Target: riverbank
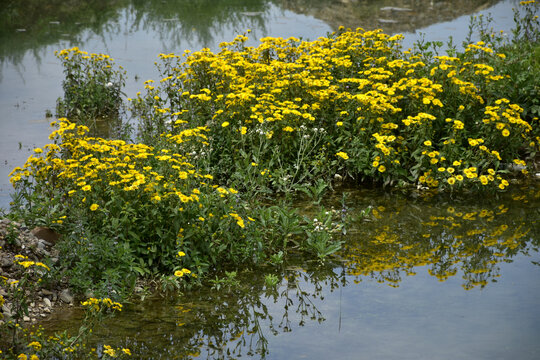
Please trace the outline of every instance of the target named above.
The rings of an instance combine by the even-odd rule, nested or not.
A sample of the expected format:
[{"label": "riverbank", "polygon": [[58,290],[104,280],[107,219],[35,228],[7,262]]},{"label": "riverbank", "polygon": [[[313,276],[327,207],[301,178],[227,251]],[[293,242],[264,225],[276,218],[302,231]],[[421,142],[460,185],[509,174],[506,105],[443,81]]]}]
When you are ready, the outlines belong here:
[{"label": "riverbank", "polygon": [[[24,257],[26,261],[32,261],[36,263],[41,263],[48,267],[52,266],[59,261],[59,252],[54,247],[55,242],[59,239],[59,235],[49,229],[42,227],[29,228],[24,224],[3,217],[0,221],[0,278],[6,287],[0,287],[0,298],[4,299],[0,311],[0,325],[4,322],[9,321],[16,315],[13,302],[13,298],[8,296],[8,287],[16,288],[25,272],[23,266],[18,266],[18,260]],[[32,293],[28,293],[28,308],[20,320],[25,323],[34,323],[47,318],[56,310],[65,306],[73,306],[74,298],[69,289],[61,284],[44,281],[39,283]]]}]

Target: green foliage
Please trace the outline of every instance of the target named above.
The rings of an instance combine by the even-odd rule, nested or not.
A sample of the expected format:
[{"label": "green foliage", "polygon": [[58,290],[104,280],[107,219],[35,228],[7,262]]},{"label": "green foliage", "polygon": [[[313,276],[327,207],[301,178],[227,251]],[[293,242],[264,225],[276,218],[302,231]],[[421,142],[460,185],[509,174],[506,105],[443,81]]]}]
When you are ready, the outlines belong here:
[{"label": "green foliage", "polygon": [[[110,359],[114,358],[125,359],[132,355],[129,348],[115,348],[103,344],[100,355],[95,348],[89,349],[86,343],[95,326],[106,317],[111,315],[116,311],[121,311],[122,305],[107,298],[90,298],[81,304],[85,309],[85,316],[76,335],[71,335],[66,331],[49,336],[45,335],[42,326],[22,327],[19,321],[9,321],[4,325],[0,326],[0,334],[5,332],[6,328],[12,328],[14,332],[12,343],[6,342],[6,338],[2,338],[0,343],[6,346],[1,358],[7,360],[16,359],[20,360],[57,359],[67,360],[76,359]],[[27,301],[28,295],[22,295]]]},{"label": "green foliage", "polygon": [[[386,185],[409,185],[441,189],[480,188],[504,191],[516,165],[525,175],[533,165],[540,143],[540,132],[536,115],[538,108],[537,58],[522,57],[519,53],[537,49],[540,28],[534,14],[538,3],[523,3],[523,14],[516,15],[517,28],[511,45],[490,32],[490,19],[481,17],[471,23],[471,33],[479,31],[482,41],[466,44],[462,52],[450,41],[448,55],[441,55],[443,43],[420,41],[413,51],[401,51],[400,34],[391,37],[378,31],[340,31],[312,42],[303,42],[297,39],[263,38],[257,48],[245,47],[247,36],[241,35],[229,43],[222,43],[219,53],[212,53],[208,49],[183,55],[161,54],[158,67],[163,79],[155,83],[151,80],[145,82],[146,94],[131,98],[133,115],[140,120],[139,139],[148,144],[162,143],[166,147],[177,146],[163,141],[189,129],[204,131],[205,140],[181,145],[196,159],[195,166],[215,176],[219,181],[251,194],[265,196],[276,191],[287,195],[296,190],[302,191],[317,200],[332,180],[347,177],[358,181],[367,180]],[[516,48],[512,54],[506,52],[508,46]]]},{"label": "green foliage", "polygon": [[210,284],[212,284],[212,289],[218,291],[222,290],[221,289],[226,287],[230,292],[231,288],[235,288],[239,286],[241,282],[237,279],[237,275],[236,271],[225,271],[225,276],[221,278],[217,276],[213,279],[209,280]]},{"label": "green foliage", "polygon": [[[23,321],[24,317],[29,315],[29,305],[33,300],[32,296],[44,279],[49,276],[50,269],[45,263],[33,261],[22,255],[16,255],[14,265],[19,269],[18,280],[0,277],[0,286],[5,296],[0,295],[0,306],[8,306],[9,312],[0,313],[0,344],[2,348],[2,359],[28,359],[32,360],[43,359],[98,359],[98,354],[93,350],[87,349],[86,344],[87,339],[92,330],[104,317],[122,309],[122,305],[107,298],[90,298],[81,304],[85,309],[85,317],[76,335],[72,336],[65,331],[51,336],[46,336],[41,327],[25,328]],[[130,349],[116,349],[104,344],[102,359],[113,358],[124,358],[130,354]],[[9,306],[5,304],[7,299]]]},{"label": "green foliage", "polygon": [[271,288],[275,288],[280,281],[280,279],[277,275],[273,274],[266,274],[265,277],[265,283],[266,287]]},{"label": "green foliage", "polygon": [[[441,55],[442,43],[419,42],[413,51],[401,51],[400,35],[389,36],[379,31],[339,31],[309,43],[298,39],[263,38],[258,48],[246,47],[247,36],[241,35],[214,54],[207,49],[182,55],[162,54],[157,65],[163,79],[144,82],[146,93],[130,100],[132,114],[139,123],[138,143],[90,136],[90,128],[62,119],[50,138],[55,142],[35,151],[24,166],[13,170],[11,180],[16,189],[13,211],[31,224],[48,225],[66,236],[61,248],[63,272],[79,292],[90,290],[102,296],[123,298],[138,276],[162,277],[165,288],[175,288],[195,277],[224,267],[269,262],[279,266],[290,253],[305,252],[323,261],[341,248],[339,233],[346,233],[347,211],[326,211],[319,205],[335,180],[371,181],[380,184],[451,190],[465,188],[505,190],[516,171],[527,174],[539,149],[538,104],[538,19],[534,17],[537,2],[525,2],[511,43],[489,30],[489,18],[471,22],[471,30],[479,30],[482,41],[467,44],[462,52],[450,43],[447,56]],[[121,92],[126,74],[105,54],[89,54],[74,48],[57,52],[65,68],[64,97],[58,111],[77,120],[118,117],[122,108]],[[289,200],[298,192],[306,194],[321,211],[314,219],[302,215],[288,203],[275,202],[276,191]],[[259,203],[266,197],[270,204]]]},{"label": "green foliage", "polygon": [[57,117],[67,117],[87,125],[92,125],[92,131],[104,126],[98,121],[105,122],[106,126],[110,126],[107,122],[113,122],[118,120],[123,109],[122,90],[125,84],[126,73],[121,66],[116,69],[113,58],[104,54],[89,54],[76,48],[66,49],[55,53],[61,61],[64,68],[65,78],[63,82],[64,98],[57,101]]},{"label": "green foliage", "polygon": [[298,187],[297,190],[304,193],[312,200],[314,204],[319,205],[323,198],[324,193],[328,190],[329,184],[322,179],[318,179],[313,185],[307,185]]},{"label": "green foliage", "polygon": [[[7,345],[12,351],[17,352],[23,348],[21,336],[23,329],[22,325],[24,317],[29,315],[30,296],[38,287],[44,277],[48,275],[49,267],[43,263],[29,260],[28,257],[21,255],[15,255],[14,264],[20,273],[19,280],[9,279],[0,275],[0,287],[6,295],[4,296],[0,295],[0,305],[4,305],[6,299],[10,302],[9,311],[5,315],[0,314],[0,320],[4,320],[0,323],[0,334],[2,334],[2,340],[0,344],[7,343]],[[1,319],[6,315],[7,319]]]},{"label": "green foliage", "polygon": [[22,168],[15,168],[11,179],[17,191],[14,201],[13,213],[27,220],[29,225],[40,224],[53,228],[65,235],[58,245],[60,252],[60,273],[67,278],[74,290],[79,293],[90,291],[96,295],[119,299],[125,298],[134,287],[137,276],[161,277],[164,288],[172,289],[198,276],[228,265],[257,264],[266,260],[270,254],[283,254],[289,251],[313,253],[320,257],[331,255],[327,245],[328,239],[312,240],[326,233],[288,204],[265,206],[243,200],[235,189],[214,185],[211,175],[199,173],[184,153],[121,141],[88,137],[88,127],[60,119],[59,128],[50,136],[56,142],[36,151]]},{"label": "green foliage", "polygon": [[280,251],[276,253],[271,255],[269,260],[271,264],[275,266],[282,265],[284,260],[283,258],[284,254],[283,251],[280,250]]},{"label": "green foliage", "polygon": [[336,235],[342,233],[344,224],[339,221],[336,221],[336,217],[339,215],[337,211],[326,211],[323,209],[311,222],[309,218],[305,220],[311,223],[311,228],[305,230],[307,238],[305,246],[307,250],[313,253],[320,261],[324,261],[330,255],[340,250],[344,241],[335,239]]}]

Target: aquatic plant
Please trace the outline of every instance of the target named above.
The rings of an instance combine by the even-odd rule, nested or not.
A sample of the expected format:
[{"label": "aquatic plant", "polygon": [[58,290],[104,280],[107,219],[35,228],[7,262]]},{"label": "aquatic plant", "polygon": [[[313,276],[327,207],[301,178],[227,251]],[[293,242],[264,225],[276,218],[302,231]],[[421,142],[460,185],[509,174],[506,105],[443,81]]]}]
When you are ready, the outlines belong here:
[{"label": "aquatic plant", "polygon": [[[151,80],[145,82],[146,94],[132,99],[132,111],[140,121],[140,137],[146,143],[170,143],[167,147],[177,146],[169,139],[186,130],[204,128],[206,141],[189,144],[186,148],[197,160],[195,166],[212,174],[218,179],[245,191],[256,192],[280,191],[286,193],[293,189],[310,186],[320,179],[329,182],[335,177],[374,181],[383,184],[407,184],[443,189],[453,189],[465,187],[505,189],[514,169],[527,173],[539,148],[540,141],[535,108],[528,108],[525,118],[523,107],[506,99],[504,89],[512,83],[504,68],[509,61],[500,44],[480,42],[468,44],[463,52],[457,52],[451,56],[439,56],[427,51],[401,51],[400,35],[390,36],[379,31],[341,30],[326,37],[310,42],[295,39],[263,38],[257,48],[245,46],[247,35],[241,35],[231,42],[221,44],[221,51],[214,53],[207,49],[182,55],[161,54],[158,68],[163,78],[157,83]],[[532,19],[527,33],[537,34],[540,29]],[[528,2],[525,7],[539,6]]]},{"label": "aquatic plant", "polygon": [[64,69],[65,79],[62,84],[64,92],[64,97],[58,99],[56,112],[58,117],[68,117],[74,121],[76,120],[85,125],[91,125],[94,131],[98,126],[96,121],[100,119],[108,123],[117,122],[123,109],[122,89],[125,85],[126,73],[122,66],[116,67],[114,60],[109,55],[103,54],[89,53],[76,47],[55,52],[56,56],[61,62]]},{"label": "aquatic plant", "polygon": [[[317,226],[285,206],[265,209],[260,205],[242,200],[236,189],[213,184],[213,175],[201,173],[192,163],[192,159],[181,146],[177,151],[117,140],[109,140],[88,136],[88,127],[60,119],[57,129],[49,136],[54,142],[36,150],[23,167],[14,169],[11,180],[17,192],[12,210],[32,223],[50,226],[66,236],[59,245],[62,256],[62,265],[72,285],[81,292],[90,289],[103,296],[122,297],[133,287],[137,276],[175,275],[170,280],[185,281],[224,264],[234,264],[260,262],[270,253],[289,250],[293,246],[299,250],[309,251],[311,242],[302,237]],[[177,145],[207,141],[203,129],[188,129],[172,137]],[[332,244],[332,235],[326,234],[328,245]],[[325,234],[327,229],[319,229],[317,234]]]}]

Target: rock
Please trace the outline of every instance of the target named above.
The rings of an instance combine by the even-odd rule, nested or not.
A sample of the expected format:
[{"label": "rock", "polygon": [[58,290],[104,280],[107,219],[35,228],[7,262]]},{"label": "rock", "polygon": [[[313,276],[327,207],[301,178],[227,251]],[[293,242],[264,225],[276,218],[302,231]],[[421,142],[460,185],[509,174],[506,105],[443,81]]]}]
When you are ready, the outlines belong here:
[{"label": "rock", "polygon": [[69,289],[63,289],[59,294],[59,298],[64,302],[68,304],[71,304],[73,301],[73,297],[70,292]]},{"label": "rock", "polygon": [[398,21],[393,19],[383,19],[381,18],[377,20],[379,21],[379,22],[383,24],[394,24],[398,23]]},{"label": "rock", "polygon": [[41,292],[42,295],[47,296],[53,295],[54,293],[46,289],[42,289]]},{"label": "rock", "polygon": [[24,316],[23,319],[23,321],[28,322],[32,319],[31,318],[27,316]]},{"label": "rock", "polygon": [[46,257],[50,256],[50,254],[47,250],[43,249],[37,248],[35,251],[36,254],[40,256]]},{"label": "rock", "polygon": [[43,300],[43,302],[46,308],[51,308],[52,306],[52,304],[50,300],[46,297],[44,297]]},{"label": "rock", "polygon": [[0,267],[7,268],[13,266],[13,259],[5,255],[1,256],[0,257]]},{"label": "rock", "polygon": [[49,228],[45,227],[35,227],[31,232],[34,236],[40,239],[47,241],[48,243],[55,244],[60,239],[60,235],[53,230]]},{"label": "rock", "polygon": [[12,315],[11,304],[7,303],[5,303],[2,307],[2,312],[4,316],[8,318],[12,317]]},{"label": "rock", "polygon": [[412,11],[412,9],[408,8],[403,8],[387,6],[380,9],[382,11],[390,11],[403,12]]}]

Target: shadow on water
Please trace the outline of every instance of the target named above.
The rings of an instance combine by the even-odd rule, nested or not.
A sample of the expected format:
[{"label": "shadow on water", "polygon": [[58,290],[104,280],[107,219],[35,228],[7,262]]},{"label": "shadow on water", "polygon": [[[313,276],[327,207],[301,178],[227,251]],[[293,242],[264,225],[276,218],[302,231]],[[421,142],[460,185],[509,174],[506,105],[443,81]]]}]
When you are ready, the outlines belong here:
[{"label": "shadow on water", "polygon": [[[540,234],[540,186],[539,182],[505,194],[460,196],[405,194],[368,190],[343,191],[348,194],[343,206],[340,195],[329,195],[325,200],[327,208],[344,209],[352,219],[342,252],[325,264],[298,261],[259,269],[239,271],[235,283],[212,288],[211,284],[170,299],[151,299],[127,306],[123,312],[94,331],[98,348],[104,344],[128,347],[138,358],[157,359],[235,359],[241,357],[268,359],[299,358],[322,359],[333,358],[417,358],[429,353],[432,358],[461,358],[490,359],[495,354],[532,360],[540,349],[537,339],[540,316],[536,300],[540,294],[538,281]],[[77,323],[82,314],[75,309],[66,319],[47,323],[47,327],[61,329]],[[277,287],[267,285],[266,276],[277,276]],[[422,337],[404,351],[401,342],[411,342],[417,336]],[[385,343],[383,347],[373,347],[374,342]],[[299,203],[309,213],[308,203]]]}]

